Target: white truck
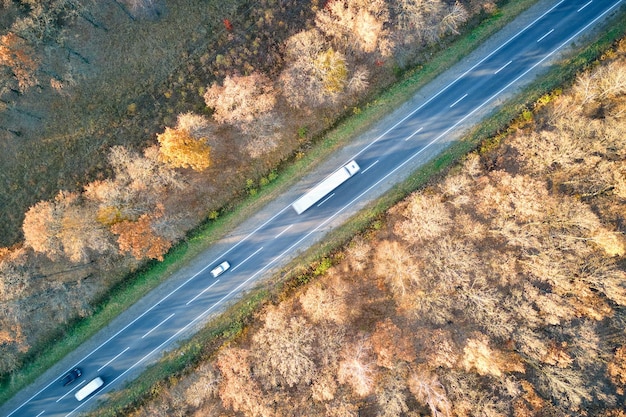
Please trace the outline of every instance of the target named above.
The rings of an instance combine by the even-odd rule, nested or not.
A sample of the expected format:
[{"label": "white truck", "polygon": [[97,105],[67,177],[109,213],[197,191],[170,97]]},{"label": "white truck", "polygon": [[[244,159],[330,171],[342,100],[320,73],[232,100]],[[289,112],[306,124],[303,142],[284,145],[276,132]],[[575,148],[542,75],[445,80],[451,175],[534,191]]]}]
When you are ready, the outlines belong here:
[{"label": "white truck", "polygon": [[101,377],[97,377],[92,380],[75,393],[75,398],[79,401],[81,401],[87,397],[92,394],[97,390],[104,385],[104,381]]},{"label": "white truck", "polygon": [[353,160],[329,176],[293,203],[292,206],[299,215],[315,204],[355,174],[359,172],[360,168],[358,164]]}]

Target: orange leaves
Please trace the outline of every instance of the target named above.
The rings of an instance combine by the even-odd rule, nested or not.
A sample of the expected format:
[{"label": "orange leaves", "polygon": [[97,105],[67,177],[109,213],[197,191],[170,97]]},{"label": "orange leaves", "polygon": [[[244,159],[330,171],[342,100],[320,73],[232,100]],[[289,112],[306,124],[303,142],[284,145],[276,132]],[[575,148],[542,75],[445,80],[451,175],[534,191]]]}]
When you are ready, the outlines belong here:
[{"label": "orange leaves", "polygon": [[525,369],[520,357],[516,355],[503,352],[495,348],[489,347],[489,339],[484,335],[475,333],[475,337],[468,340],[464,349],[464,354],[462,360],[462,364],[466,371],[474,370],[480,375],[492,375],[496,377],[502,377],[505,372],[517,372],[524,373]]},{"label": "orange leaves", "polygon": [[34,59],[34,53],[31,47],[22,39],[11,32],[0,37],[0,65],[5,66],[10,70],[17,81],[20,93],[32,86],[36,85],[37,81],[35,77],[35,72],[39,66],[38,62]]},{"label": "orange leaves", "polygon": [[377,354],[377,365],[390,369],[393,368],[397,360],[401,360],[410,363],[416,359],[416,354],[411,342],[410,338],[403,335],[401,329],[392,322],[389,317],[383,321],[376,324],[376,329],[371,338],[374,352]]},{"label": "orange leaves", "polygon": [[619,395],[623,395],[626,388],[626,346],[621,346],[616,350],[612,361],[608,364],[608,368],[607,372],[610,378],[613,383],[617,387]]},{"label": "orange leaves", "polygon": [[132,221],[126,220],[115,224],[111,227],[111,231],[118,236],[118,242],[120,251],[129,252],[138,260],[146,258],[163,260],[163,255],[168,251],[171,246],[171,242],[163,237],[156,234],[152,227],[152,220],[163,215],[162,205],[153,215],[145,214],[139,217],[138,221]]}]

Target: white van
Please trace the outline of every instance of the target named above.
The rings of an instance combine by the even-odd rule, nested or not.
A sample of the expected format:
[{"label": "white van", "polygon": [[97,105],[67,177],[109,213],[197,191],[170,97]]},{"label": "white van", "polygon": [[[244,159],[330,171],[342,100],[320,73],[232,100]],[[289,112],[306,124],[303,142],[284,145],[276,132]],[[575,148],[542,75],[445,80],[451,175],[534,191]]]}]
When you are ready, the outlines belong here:
[{"label": "white van", "polygon": [[76,392],[75,397],[78,401],[81,401],[93,393],[105,384],[101,377],[97,377],[92,380],[79,390]]}]

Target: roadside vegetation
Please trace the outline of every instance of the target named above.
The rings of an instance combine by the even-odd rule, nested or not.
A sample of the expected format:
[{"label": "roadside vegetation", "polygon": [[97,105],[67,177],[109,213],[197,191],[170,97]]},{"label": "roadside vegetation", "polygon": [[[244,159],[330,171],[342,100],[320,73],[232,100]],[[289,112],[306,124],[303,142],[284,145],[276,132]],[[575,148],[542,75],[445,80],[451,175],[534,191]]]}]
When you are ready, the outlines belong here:
[{"label": "roadside vegetation", "polygon": [[[166,276],[172,265],[187,256],[199,233],[186,234],[200,223],[228,217],[235,201],[257,196],[259,189],[275,181],[284,163],[306,157],[316,139],[346,114],[362,112],[358,105],[399,78],[406,68],[427,63],[432,53],[446,46],[465,27],[473,27],[486,20],[494,30],[533,1],[496,4],[478,0],[454,3],[431,1],[426,8],[412,1],[251,2],[247,3],[176,2],[142,1],[91,2],[71,1],[40,2],[26,1],[2,2],[0,125],[3,141],[1,186],[2,234],[6,247],[0,248],[0,330],[0,372],[4,400],[53,362]],[[460,51],[443,62],[444,68],[462,57]],[[173,247],[175,252],[166,264],[159,263]],[[432,77],[437,71],[431,68],[424,78]],[[483,27],[477,33],[484,35],[490,30]]]},{"label": "roadside vegetation", "polygon": [[[501,133],[483,140],[477,148],[452,165],[444,156],[434,163],[451,167],[444,175],[430,176],[426,184],[374,220],[343,247],[316,261],[304,276],[299,271],[255,316],[235,339],[217,349],[206,338],[216,327],[203,331],[180,351],[198,350],[167,379],[154,384],[126,408],[104,410],[94,415],[113,415],[117,412],[137,417],[158,415],[319,416],[548,416],[557,415],[623,417],[626,398],[626,282],[624,209],[626,198],[626,42],[623,38],[607,50],[564,90],[557,88],[542,96]],[[574,66],[592,51],[599,52],[596,44],[569,62]],[[181,356],[177,350],[163,360],[171,364]],[[259,301],[253,296],[236,309]],[[113,398],[126,396],[124,389]]]}]

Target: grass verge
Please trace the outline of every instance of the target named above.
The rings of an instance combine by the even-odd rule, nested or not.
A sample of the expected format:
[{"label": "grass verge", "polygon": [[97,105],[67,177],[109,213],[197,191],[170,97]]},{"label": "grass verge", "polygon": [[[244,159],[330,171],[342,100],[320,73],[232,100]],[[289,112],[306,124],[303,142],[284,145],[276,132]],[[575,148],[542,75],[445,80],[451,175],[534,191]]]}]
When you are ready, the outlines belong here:
[{"label": "grass verge", "polygon": [[435,158],[418,169],[408,178],[354,216],[342,226],[330,232],[322,242],[312,247],[303,255],[286,267],[272,281],[273,285],[250,291],[218,318],[146,371],[137,381],[111,395],[105,407],[94,412],[92,416],[103,417],[124,415],[148,399],[157,396],[166,384],[174,382],[203,360],[210,357],[221,344],[239,335],[250,321],[253,313],[269,300],[279,298],[284,293],[307,282],[319,274],[319,265],[328,264],[325,260],[332,258],[332,254],[342,248],[355,235],[371,228],[376,229],[387,210],[410,193],[423,187],[430,182],[442,176],[469,152],[478,149],[488,149],[497,144],[518,122],[523,123],[522,111],[537,102],[545,102],[542,98],[549,96],[574,80],[577,73],[595,62],[618,40],[626,36],[626,11],[614,18],[607,30],[598,34],[588,46],[581,49],[573,57],[564,60],[511,100],[496,113],[488,118],[462,140],[453,144]]}]

